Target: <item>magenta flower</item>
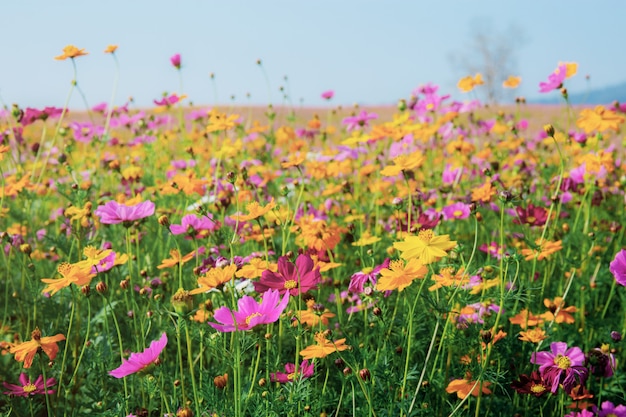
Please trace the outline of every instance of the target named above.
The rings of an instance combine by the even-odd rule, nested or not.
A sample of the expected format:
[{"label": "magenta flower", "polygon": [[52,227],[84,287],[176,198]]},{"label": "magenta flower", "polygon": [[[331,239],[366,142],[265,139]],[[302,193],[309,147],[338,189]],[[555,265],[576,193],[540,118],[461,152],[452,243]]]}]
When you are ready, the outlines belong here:
[{"label": "magenta flower", "polygon": [[442,212],[445,220],[460,219],[467,219],[470,215],[470,205],[460,202],[458,202],[447,206],[442,209]]},{"label": "magenta flower", "polygon": [[612,402],[608,401],[602,402],[599,410],[594,405],[594,411],[596,411],[598,417],[626,417],[626,406],[620,405],[615,406]]},{"label": "magenta flower", "polygon": [[181,55],[178,53],[170,57],[170,61],[172,65],[173,66],[177,69],[179,70],[181,67]]},{"label": "magenta flower", "polygon": [[214,231],[218,226],[214,221],[205,216],[198,218],[195,214],[190,214],[183,217],[180,225],[176,224],[172,224],[170,227],[170,231],[175,235],[184,234],[188,234],[189,238],[199,238],[206,237],[210,231]]},{"label": "magenta flower", "polygon": [[378,115],[375,113],[369,113],[363,109],[359,115],[355,116],[348,117],[343,119],[342,124],[347,125],[347,131],[351,131],[359,128],[368,126],[368,121],[373,120],[378,118]]},{"label": "magenta flower", "polygon": [[104,127],[95,125],[89,122],[82,123],[76,122],[72,122],[69,126],[72,130],[74,135],[74,139],[79,142],[86,143],[90,143],[95,136],[101,136],[104,132]]},{"label": "magenta flower", "polygon": [[[33,383],[25,373],[21,373],[19,377],[19,384],[11,384],[3,381],[3,386],[9,391],[4,391],[4,395],[8,395],[26,397],[32,396],[38,394],[46,394],[46,388],[49,388],[57,383],[54,377],[47,379],[44,388],[44,382],[42,374]],[[48,389],[47,394],[54,394],[55,390],[53,389]]]},{"label": "magenta flower", "polygon": [[288,292],[293,296],[306,292],[311,289],[316,287],[321,280],[321,275],[318,268],[314,268],[314,262],[308,255],[300,254],[297,258],[295,264],[291,263],[286,256],[282,256],[277,260],[278,273],[267,270],[263,271],[260,280],[254,282],[255,291],[259,293],[263,293],[270,289],[277,289],[281,294]]},{"label": "magenta flower", "polygon": [[321,97],[327,100],[328,100],[332,99],[334,95],[334,91],[332,90],[326,90],[328,91],[324,91],[321,95]]},{"label": "magenta flower", "polygon": [[171,106],[179,102],[185,98],[185,96],[179,96],[176,94],[172,94],[172,95],[164,97],[160,100],[154,100],[155,105],[160,106]]},{"label": "magenta flower", "polygon": [[626,286],[626,250],[622,249],[621,251],[616,254],[614,260],[610,264],[609,268],[615,279],[617,283],[623,286]]},{"label": "magenta flower", "polygon": [[314,364],[305,359],[300,365],[298,372],[296,374],[295,364],[291,363],[287,363],[285,366],[286,373],[278,372],[270,374],[270,378],[271,382],[286,383],[296,381],[301,378],[303,379],[310,378],[314,373]]},{"label": "magenta flower", "polygon": [[272,323],[278,320],[280,316],[286,307],[289,300],[289,294],[285,294],[281,301],[279,291],[273,290],[269,290],[264,293],[260,305],[252,296],[244,296],[238,300],[238,311],[233,311],[226,307],[217,308],[214,313],[214,318],[222,324],[214,323],[209,323],[212,327],[221,332],[231,332],[237,330],[249,330],[258,325]]},{"label": "magenta flower", "polygon": [[159,356],[167,344],[168,340],[166,333],[162,333],[161,338],[158,340],[152,341],[149,347],[145,349],[142,353],[131,353],[131,354],[128,360],[124,360],[121,366],[109,372],[109,375],[119,379],[135,373],[143,371],[152,365],[157,363]]},{"label": "magenta flower", "polygon": [[575,385],[583,385],[586,380],[588,373],[588,369],[584,366],[585,356],[581,349],[577,347],[568,348],[566,342],[554,342],[550,344],[551,352],[544,351],[533,353],[530,362],[534,364],[540,365],[539,371],[546,384],[551,387],[551,392],[556,393],[560,384],[562,384],[565,391],[569,393]]},{"label": "magenta flower", "polygon": [[94,212],[96,215],[100,217],[100,222],[104,224],[116,224],[123,223],[126,225],[130,225],[130,223],[153,215],[155,211],[155,204],[150,201],[141,202],[132,206],[127,206],[123,204],[120,204],[113,200],[112,200],[97,208]]},{"label": "magenta flower", "polygon": [[566,77],[566,72],[567,68],[565,64],[561,64],[552,74],[549,75],[547,82],[541,82],[539,85],[540,89],[539,92],[544,93],[549,92],[561,87],[563,82]]},{"label": "magenta flower", "polygon": [[530,202],[525,209],[520,206],[516,206],[515,211],[518,217],[513,220],[513,223],[518,224],[528,224],[532,226],[542,226],[546,223],[547,219],[548,212],[544,207],[535,206]]},{"label": "magenta flower", "polygon": [[381,270],[389,267],[390,259],[386,258],[382,264],[378,265],[372,269],[368,268],[361,271],[355,273],[351,276],[349,285],[348,290],[355,294],[361,294],[364,290],[364,285],[369,281],[374,288]]}]

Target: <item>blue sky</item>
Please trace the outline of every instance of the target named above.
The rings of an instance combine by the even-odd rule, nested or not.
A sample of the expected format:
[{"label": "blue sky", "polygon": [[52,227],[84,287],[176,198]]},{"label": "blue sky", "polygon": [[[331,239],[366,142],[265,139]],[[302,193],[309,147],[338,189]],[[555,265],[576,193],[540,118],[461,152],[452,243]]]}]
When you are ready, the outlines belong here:
[{"label": "blue sky", "polygon": [[[163,0],[3,1],[0,41],[3,59],[0,65],[0,96],[5,104],[18,103],[21,107],[62,106],[68,93],[73,72],[71,62],[53,60],[68,43],[86,49],[90,54],[77,60],[78,82],[90,105],[110,100],[115,72],[114,61],[102,52],[108,44],[119,44],[120,81],[115,102],[120,105],[131,95],[139,106],[148,106],[165,91],[180,93],[179,74],[170,66],[169,57],[175,53],[182,54],[183,91],[196,104],[215,104],[215,90],[209,74],[214,72],[218,104],[230,103],[232,94],[238,103],[281,104],[284,100],[278,88],[284,85],[295,105],[323,105],[320,95],[324,90],[335,89],[334,104],[394,104],[421,84],[432,82],[441,86],[441,91],[463,99],[455,84],[465,73],[463,67],[452,65],[451,57],[466,53],[473,27],[489,25],[497,35],[516,25],[525,41],[516,52],[517,72],[523,79],[518,95],[537,97],[538,84],[546,79],[561,60],[579,62],[579,74],[566,84],[571,92],[615,84],[626,81],[626,56],[623,52],[623,20],[626,15],[626,2],[620,0],[591,2],[578,0],[527,1],[479,0],[402,1],[398,0],[237,1]],[[70,108],[85,108],[79,94],[73,94]],[[255,64],[261,58],[269,85],[262,69]]]}]

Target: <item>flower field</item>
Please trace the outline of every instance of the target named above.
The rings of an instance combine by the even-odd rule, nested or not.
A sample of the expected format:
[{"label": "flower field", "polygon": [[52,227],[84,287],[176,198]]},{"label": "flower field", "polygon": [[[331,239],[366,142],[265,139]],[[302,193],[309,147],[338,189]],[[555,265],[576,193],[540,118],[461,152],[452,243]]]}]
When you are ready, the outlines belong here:
[{"label": "flower field", "polygon": [[[546,122],[520,98],[510,107],[485,106],[477,100],[455,101],[433,84],[422,85],[399,100],[395,111],[332,108],[333,91],[320,92],[330,105],[316,113],[269,106],[263,110],[191,107],[182,91],[158,97],[150,110],[102,103],[84,112],[52,107],[5,106],[0,115],[0,238],[1,244],[0,415],[7,416],[264,416],[626,416],[626,380],[623,336],[626,332],[626,246],[624,235],[626,168],[623,129],[626,107],[618,103],[575,109],[567,102],[567,79],[576,75],[576,63],[563,63],[537,87],[540,92],[563,95],[563,103]],[[69,95],[80,93],[80,63],[87,51],[68,45],[56,59],[72,63],[74,74]],[[460,79],[458,88],[470,94],[484,82],[479,74]],[[501,88],[516,88],[522,78],[511,76]],[[184,78],[180,54],[169,63]],[[117,61],[114,45],[105,50]]]}]

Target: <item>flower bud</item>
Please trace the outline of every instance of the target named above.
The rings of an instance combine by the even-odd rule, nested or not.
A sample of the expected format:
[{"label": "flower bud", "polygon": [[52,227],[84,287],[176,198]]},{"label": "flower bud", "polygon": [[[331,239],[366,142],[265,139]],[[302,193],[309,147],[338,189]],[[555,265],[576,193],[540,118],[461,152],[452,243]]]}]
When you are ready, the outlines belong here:
[{"label": "flower bud", "polygon": [[371,375],[370,371],[366,368],[359,370],[359,374],[360,378],[364,381],[368,381],[371,377]]},{"label": "flower bud", "polygon": [[214,380],[214,384],[216,388],[220,389],[224,389],[227,387],[228,383],[228,375],[226,372],[224,375],[220,375],[215,377]]},{"label": "flower bud", "polygon": [[171,302],[174,309],[179,315],[186,315],[193,307],[193,299],[189,292],[180,287],[176,292],[171,298]]},{"label": "flower bud", "polygon": [[550,124],[547,124],[543,126],[545,133],[550,137],[554,137],[555,133],[555,131],[554,127]]}]

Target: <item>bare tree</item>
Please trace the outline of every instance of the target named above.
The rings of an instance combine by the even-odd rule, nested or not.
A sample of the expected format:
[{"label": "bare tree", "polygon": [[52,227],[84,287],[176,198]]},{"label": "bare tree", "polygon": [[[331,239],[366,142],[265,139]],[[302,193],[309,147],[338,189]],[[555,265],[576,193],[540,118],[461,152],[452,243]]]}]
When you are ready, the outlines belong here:
[{"label": "bare tree", "polygon": [[495,31],[489,21],[483,20],[474,21],[468,41],[462,52],[458,53],[451,57],[451,62],[459,70],[459,77],[481,73],[485,84],[477,92],[488,104],[496,104],[506,98],[512,92],[503,89],[502,84],[510,75],[516,75],[516,53],[525,41],[523,31],[515,25],[511,25],[507,30],[500,32]]}]

